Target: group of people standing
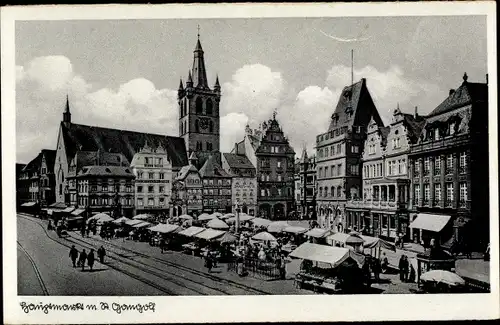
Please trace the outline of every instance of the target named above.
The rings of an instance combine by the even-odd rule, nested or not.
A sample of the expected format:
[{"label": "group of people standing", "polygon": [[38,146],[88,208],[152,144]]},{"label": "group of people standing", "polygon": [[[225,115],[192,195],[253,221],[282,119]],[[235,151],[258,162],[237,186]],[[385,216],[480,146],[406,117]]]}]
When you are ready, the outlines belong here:
[{"label": "group of people standing", "polygon": [[415,269],[408,259],[409,258],[405,255],[400,256],[399,265],[400,280],[403,282],[415,282],[416,272],[415,274]]},{"label": "group of people standing", "polygon": [[[87,253],[84,248],[80,253],[76,248],[74,244],[70,249],[69,256],[72,262],[73,267],[81,267],[84,272],[86,262],[92,272],[95,260],[95,256],[94,249],[92,249]],[[98,256],[101,264],[104,264],[104,259],[106,252],[102,245],[97,251]]]}]

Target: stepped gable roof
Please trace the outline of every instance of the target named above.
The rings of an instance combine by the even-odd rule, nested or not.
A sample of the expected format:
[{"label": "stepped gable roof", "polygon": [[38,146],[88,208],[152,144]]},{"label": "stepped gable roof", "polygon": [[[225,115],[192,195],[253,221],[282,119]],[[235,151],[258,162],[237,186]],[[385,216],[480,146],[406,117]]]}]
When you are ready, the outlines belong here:
[{"label": "stepped gable roof", "polygon": [[182,167],[179,173],[179,176],[176,177],[176,180],[183,180],[190,172],[194,172],[198,173],[198,169],[193,165],[187,165]]},{"label": "stepped gable roof", "polygon": [[[344,87],[341,94],[333,115],[337,117],[337,122],[332,121],[330,122],[329,131],[333,130],[340,127],[351,127],[355,124],[360,124],[358,120],[367,118],[358,115],[362,113],[358,113],[360,105],[360,103],[368,104],[374,106],[373,101],[366,85],[366,79],[362,78],[361,80],[349,86]],[[382,124],[380,117],[375,109],[373,114],[375,114],[377,124]],[[352,108],[352,117],[347,118],[347,108]]]},{"label": "stepped gable roof", "polygon": [[405,114],[407,113],[403,114],[404,120],[403,120],[406,127],[406,129],[407,135],[412,143],[416,143],[418,140],[421,133],[424,128],[426,121],[424,117],[420,116],[415,117],[411,114]]},{"label": "stepped gable roof", "polygon": [[379,127],[379,129],[381,140],[381,145],[385,147],[387,143],[387,139],[390,132],[390,127],[388,126],[386,127]]},{"label": "stepped gable roof", "polygon": [[461,86],[457,89],[451,94],[426,117],[430,117],[438,115],[469,104],[480,102],[488,102],[488,85],[484,83],[471,83],[465,80],[464,81]]},{"label": "stepped gable roof", "polygon": [[94,166],[84,166],[78,173],[77,177],[103,176],[113,177],[136,178],[132,171],[130,167],[120,166],[98,166],[92,165]]},{"label": "stepped gable roof", "polygon": [[173,167],[181,167],[187,165],[187,155],[184,141],[181,137],[176,137],[138,132],[77,124],[72,124],[68,127],[61,122],[62,132],[66,148],[66,152],[69,161],[75,155],[77,151],[96,151],[118,153],[123,153],[127,160],[130,162],[135,154],[143,148],[146,142],[154,149],[160,144],[165,148],[170,159]]},{"label": "stepped gable roof", "polygon": [[48,169],[48,173],[53,173],[54,171],[55,162],[56,154],[57,151],[55,150],[46,149],[42,149],[42,152],[45,157],[46,164]]},{"label": "stepped gable roof", "polygon": [[98,152],[96,151],[77,151],[74,158],[71,162],[71,165],[75,165],[76,169],[74,172],[69,172],[69,174],[73,174],[80,170],[85,166],[95,165],[104,166],[121,166],[128,167],[130,164],[125,156],[121,153]]},{"label": "stepped gable roof", "polygon": [[202,178],[211,177],[231,177],[231,175],[224,170],[221,166],[220,157],[220,153],[215,153],[208,158],[200,170],[200,174]]},{"label": "stepped gable roof", "polygon": [[255,170],[255,168],[248,158],[244,155],[240,155],[232,153],[223,153],[224,157],[226,160],[230,168],[243,169],[251,169]]}]

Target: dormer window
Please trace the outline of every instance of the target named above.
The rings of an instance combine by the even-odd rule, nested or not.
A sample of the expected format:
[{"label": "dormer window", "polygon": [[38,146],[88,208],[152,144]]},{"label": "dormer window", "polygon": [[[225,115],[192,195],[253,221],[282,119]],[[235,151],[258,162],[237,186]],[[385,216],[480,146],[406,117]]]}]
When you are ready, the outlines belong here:
[{"label": "dormer window", "polygon": [[440,135],[439,128],[436,128],[434,131],[434,140],[438,140],[440,139]]},{"label": "dormer window", "polygon": [[449,123],[449,127],[448,134],[450,135],[454,135],[455,131],[455,122],[451,122]]}]

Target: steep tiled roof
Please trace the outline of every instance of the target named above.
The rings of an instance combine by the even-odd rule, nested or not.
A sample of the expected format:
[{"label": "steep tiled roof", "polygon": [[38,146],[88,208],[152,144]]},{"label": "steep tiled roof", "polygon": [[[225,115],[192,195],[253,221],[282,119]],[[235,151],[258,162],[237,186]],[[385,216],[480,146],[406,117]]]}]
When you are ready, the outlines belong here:
[{"label": "steep tiled roof", "polygon": [[223,153],[224,157],[226,160],[228,164],[231,169],[235,168],[238,169],[255,169],[255,168],[247,157],[243,155],[241,155],[230,153]]},{"label": "steep tiled roof", "polygon": [[181,180],[185,178],[189,172],[198,172],[198,169],[193,165],[187,165],[182,167],[179,173],[179,176],[176,177],[177,180]]},{"label": "steep tiled roof", "polygon": [[45,157],[48,173],[52,173],[54,172],[54,168],[56,155],[57,150],[42,149],[42,153]]},{"label": "steep tiled roof", "polygon": [[22,171],[26,165],[27,164],[17,163],[16,164],[16,175],[18,175],[21,171],[22,173]]},{"label": "steep tiled roof", "polygon": [[77,177],[103,176],[113,177],[126,177],[133,178],[135,177],[132,171],[129,167],[115,166],[86,166],[79,172]]},{"label": "steep tiled roof", "polygon": [[[367,125],[373,115],[377,124],[382,125],[381,119],[376,109],[372,109],[375,107],[373,101],[366,85],[366,79],[363,78],[358,82],[352,85],[344,87],[341,94],[335,110],[332,116],[336,117],[337,121],[335,124],[333,117],[328,130],[332,130],[344,126],[350,127],[354,125]],[[348,118],[347,108],[352,109],[352,116]],[[369,110],[360,110],[359,107],[367,108]]]},{"label": "steep tiled roof", "polygon": [[135,153],[139,151],[144,146],[147,140],[148,145],[154,149],[160,144],[165,148],[174,168],[187,165],[187,155],[184,140],[179,137],[175,137],[153,134],[122,130],[76,124],[72,124],[68,127],[61,123],[64,140],[66,147],[66,152],[69,161],[75,155],[76,151],[95,151],[99,150],[103,152],[123,153],[129,162],[131,161]]},{"label": "steep tiled roof", "polygon": [[[259,138],[252,135],[247,135],[254,150],[257,150],[258,146],[259,148],[260,142]],[[244,142],[243,145],[244,147]]]},{"label": "steep tiled roof", "polygon": [[[74,164],[76,168],[75,173],[85,166],[95,165],[102,166],[123,166],[128,167],[130,164],[126,157],[121,153],[114,153],[94,151],[77,151],[71,163],[72,165]],[[70,170],[70,174],[73,174]]]},{"label": "steep tiled roof", "polygon": [[38,170],[39,170],[41,165],[41,160],[42,154],[41,152],[33,159],[23,168],[23,172]]},{"label": "steep tiled roof", "polygon": [[441,114],[459,107],[464,106],[470,104],[474,102],[487,102],[488,98],[488,85],[483,83],[472,83],[464,81],[461,86],[457,89],[450,95],[427,116],[430,117]]},{"label": "steep tiled roof", "polygon": [[390,127],[388,126],[386,127],[380,127],[379,130],[381,138],[381,145],[385,147],[387,143],[387,139],[390,132]]},{"label": "steep tiled roof", "polygon": [[415,117],[411,114],[408,114],[404,113],[403,115],[404,119],[404,123],[406,127],[408,138],[409,136],[411,143],[416,143],[423,129],[426,122],[425,118],[420,116]]},{"label": "steep tiled roof", "polygon": [[231,177],[231,175],[226,172],[221,166],[220,159],[216,159],[219,154],[214,154],[209,157],[206,161],[203,166],[200,170],[200,174],[202,178],[211,177]]}]

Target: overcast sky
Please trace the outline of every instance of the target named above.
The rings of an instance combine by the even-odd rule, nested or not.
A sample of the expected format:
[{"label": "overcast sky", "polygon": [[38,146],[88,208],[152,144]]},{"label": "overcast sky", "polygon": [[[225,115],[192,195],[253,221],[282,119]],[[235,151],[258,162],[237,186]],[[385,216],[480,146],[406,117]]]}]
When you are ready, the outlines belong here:
[{"label": "overcast sky", "polygon": [[403,111],[412,112],[417,105],[421,114],[428,113],[446,97],[450,88],[458,88],[466,71],[470,81],[484,82],[487,71],[486,50],[486,17],[413,17],[294,19],[160,20],[44,21],[16,22],[16,95],[17,161],[27,163],[43,148],[54,149],[67,93],[69,94],[73,122],[83,124],[142,131],[178,136],[177,122],[178,114],[176,95],[180,77],[185,80],[192,63],[198,23],[210,85],[218,73],[222,87],[221,116],[221,150],[228,151],[243,135],[244,127],[248,122],[253,127],[270,118],[274,109],[278,109],[278,119],[299,156],[304,142],[312,152],[316,135],[326,129],[342,88],[350,83],[351,49],[354,49],[354,79],[366,78],[368,87],[380,113],[387,124],[398,102]]}]

